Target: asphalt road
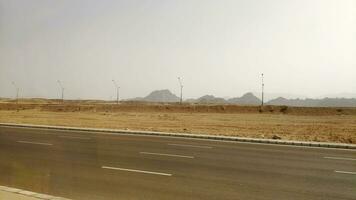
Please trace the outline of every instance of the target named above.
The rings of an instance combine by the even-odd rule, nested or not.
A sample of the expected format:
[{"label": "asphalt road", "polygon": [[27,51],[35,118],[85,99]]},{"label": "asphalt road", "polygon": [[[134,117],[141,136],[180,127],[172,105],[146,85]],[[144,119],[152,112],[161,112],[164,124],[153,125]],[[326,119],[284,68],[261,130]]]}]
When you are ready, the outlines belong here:
[{"label": "asphalt road", "polygon": [[300,147],[262,144],[240,143],[153,136],[121,135],[108,135],[86,132],[50,130],[7,127],[0,127],[0,185],[19,188],[27,190],[75,199],[91,200],[112,199],[134,200],[187,199],[221,200],[226,199],[274,199],[356,199],[356,150],[348,150]]}]

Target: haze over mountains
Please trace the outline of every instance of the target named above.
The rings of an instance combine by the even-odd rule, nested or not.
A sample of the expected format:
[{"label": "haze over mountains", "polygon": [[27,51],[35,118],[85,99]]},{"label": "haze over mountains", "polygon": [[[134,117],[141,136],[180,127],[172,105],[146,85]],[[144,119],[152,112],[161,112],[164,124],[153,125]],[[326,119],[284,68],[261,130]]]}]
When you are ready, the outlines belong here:
[{"label": "haze over mountains", "polygon": [[356,107],[356,99],[354,98],[333,98],[313,99],[309,99],[311,98],[305,99],[287,99],[282,97],[278,97],[280,98],[277,98],[267,102],[268,105],[285,105],[289,106],[308,107]]},{"label": "haze over mountains", "polygon": [[180,98],[178,97],[170,91],[167,89],[163,89],[165,90],[157,90],[150,93],[150,94],[143,98],[139,97],[133,99],[129,99],[129,100],[134,101],[138,101],[155,102],[179,102],[180,100]]},{"label": "haze over mountains", "polygon": [[[279,97],[268,101],[264,104],[269,105],[284,105],[288,106],[309,107],[356,107],[356,98],[330,98],[312,99],[308,98],[302,99],[288,99],[283,97]],[[261,105],[261,100],[253,94],[254,93],[249,92],[240,97],[237,97],[226,99],[220,97],[216,97],[212,95],[205,95],[199,98],[195,99],[187,99],[183,102],[192,103],[215,104],[227,104],[250,105]],[[127,99],[133,101],[158,102],[179,102],[180,98],[167,89],[163,90],[157,90],[152,92],[145,97],[141,98]]]}]

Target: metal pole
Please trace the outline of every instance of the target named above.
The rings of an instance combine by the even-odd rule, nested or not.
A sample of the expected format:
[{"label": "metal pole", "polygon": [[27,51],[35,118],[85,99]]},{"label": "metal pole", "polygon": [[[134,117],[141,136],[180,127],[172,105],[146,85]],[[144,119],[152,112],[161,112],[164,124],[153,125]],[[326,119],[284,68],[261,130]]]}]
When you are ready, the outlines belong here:
[{"label": "metal pole", "polygon": [[180,103],[181,105],[183,100],[182,99],[182,94],[183,86],[181,86],[181,92],[180,99]]},{"label": "metal pole", "polygon": [[180,86],[180,104],[182,104],[183,98],[183,87],[182,80],[179,76],[178,79]]},{"label": "metal pole", "polygon": [[120,88],[115,80],[112,80],[112,81],[114,84],[116,88],[116,94],[117,92],[116,96],[117,98],[116,99],[116,103],[119,104],[119,90]]},{"label": "metal pole", "polygon": [[62,93],[61,98],[62,96],[62,101],[64,104],[64,88],[62,88]]},{"label": "metal pole", "polygon": [[261,106],[264,106],[264,75],[263,72],[261,76],[262,82],[262,102]]},{"label": "metal pole", "polygon": [[117,87],[117,104],[119,104],[120,99],[120,95],[119,97],[120,93],[120,87]]},{"label": "metal pole", "polygon": [[19,93],[19,88],[17,88],[16,97],[16,102],[18,105]]},{"label": "metal pole", "polygon": [[12,82],[12,83],[16,90],[16,104],[18,104],[19,92],[19,86],[18,88],[15,82]]},{"label": "metal pole", "polygon": [[60,80],[57,80],[57,82],[59,85],[61,89],[61,95],[62,103],[64,103],[64,88]]}]

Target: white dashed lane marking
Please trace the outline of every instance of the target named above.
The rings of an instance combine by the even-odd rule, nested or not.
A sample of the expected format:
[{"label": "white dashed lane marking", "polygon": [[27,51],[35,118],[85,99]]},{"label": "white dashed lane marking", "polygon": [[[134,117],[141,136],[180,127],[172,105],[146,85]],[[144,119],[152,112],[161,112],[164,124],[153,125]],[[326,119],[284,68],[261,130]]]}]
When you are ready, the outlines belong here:
[{"label": "white dashed lane marking", "polygon": [[188,158],[192,159],[195,157],[193,156],[180,155],[172,154],[157,153],[149,152],[140,152],[140,154],[154,155],[161,156],[176,157],[184,158]]},{"label": "white dashed lane marking", "polygon": [[210,149],[214,147],[206,146],[193,145],[187,144],[167,144],[170,146],[174,146],[185,147],[200,148]]},{"label": "white dashed lane marking", "polygon": [[139,173],[151,174],[155,175],[168,176],[172,176],[172,174],[157,172],[148,171],[133,169],[120,168],[116,167],[102,166],[103,169],[117,170],[122,171],[134,172]]},{"label": "white dashed lane marking", "polygon": [[46,143],[37,142],[27,141],[16,141],[19,143],[30,144],[41,145],[50,146],[54,144]]}]

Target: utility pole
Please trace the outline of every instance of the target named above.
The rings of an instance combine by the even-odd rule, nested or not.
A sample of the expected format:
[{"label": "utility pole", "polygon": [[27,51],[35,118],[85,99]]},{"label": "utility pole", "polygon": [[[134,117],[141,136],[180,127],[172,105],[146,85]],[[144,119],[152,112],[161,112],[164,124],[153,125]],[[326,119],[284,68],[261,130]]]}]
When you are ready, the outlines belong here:
[{"label": "utility pole", "polygon": [[16,104],[18,104],[19,92],[19,88],[13,80],[12,85],[15,87],[16,91]]},{"label": "utility pole", "polygon": [[261,76],[262,86],[262,99],[261,97],[262,101],[261,106],[264,106],[264,75],[262,72]]},{"label": "utility pole", "polygon": [[181,77],[178,77],[178,81],[180,85],[180,104],[182,104],[183,100],[183,86]]},{"label": "utility pole", "polygon": [[59,84],[61,91],[61,95],[62,103],[64,103],[64,88],[60,80],[57,80],[58,85]]},{"label": "utility pole", "polygon": [[116,81],[114,80],[111,81],[114,83],[114,84],[116,88],[116,92],[117,96],[116,94],[117,99],[116,97],[116,103],[119,104],[119,99],[120,101],[119,96],[119,92],[120,88]]}]

